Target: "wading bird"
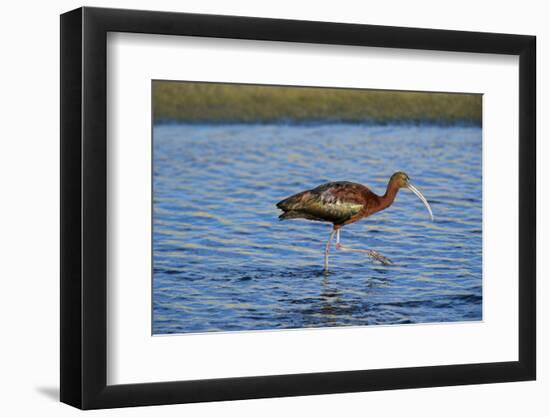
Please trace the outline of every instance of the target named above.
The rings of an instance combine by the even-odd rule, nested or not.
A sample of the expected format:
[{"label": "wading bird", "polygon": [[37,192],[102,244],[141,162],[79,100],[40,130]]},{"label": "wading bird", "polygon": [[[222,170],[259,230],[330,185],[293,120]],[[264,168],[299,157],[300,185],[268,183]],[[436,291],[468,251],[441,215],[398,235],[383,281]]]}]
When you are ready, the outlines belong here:
[{"label": "wading bird", "polygon": [[279,216],[279,220],[296,219],[305,219],[332,223],[333,227],[326,245],[324,266],[327,271],[331,241],[336,233],[336,250],[367,253],[370,257],[385,264],[391,264],[390,260],[373,250],[350,249],[340,244],[340,228],[387,208],[393,203],[400,188],[406,188],[412,191],[425,205],[433,222],[433,215],[430,205],[420,191],[409,182],[409,176],[403,172],[396,172],[391,176],[384,196],[378,196],[365,186],[360,184],[344,181],[332,182],[321,185],[313,189],[301,192],[279,202],[275,205],[284,212]]}]

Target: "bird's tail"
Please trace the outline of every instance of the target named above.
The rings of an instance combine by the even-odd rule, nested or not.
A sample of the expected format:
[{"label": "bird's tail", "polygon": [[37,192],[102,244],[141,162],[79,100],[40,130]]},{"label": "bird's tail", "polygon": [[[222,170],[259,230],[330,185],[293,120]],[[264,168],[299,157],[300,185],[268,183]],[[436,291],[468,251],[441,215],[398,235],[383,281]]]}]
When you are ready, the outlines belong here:
[{"label": "bird's tail", "polygon": [[289,197],[278,202],[276,206],[285,212],[279,216],[279,220],[298,219],[305,219],[316,220],[311,215],[301,209],[301,200],[305,192],[302,192]]},{"label": "bird's tail", "polygon": [[282,200],[277,203],[276,206],[278,208],[282,210],[289,210],[289,207],[287,205],[289,198]]},{"label": "bird's tail", "polygon": [[299,213],[292,211],[287,211],[283,213],[278,217],[280,221],[285,220],[298,218],[302,218],[301,217],[299,214]]}]

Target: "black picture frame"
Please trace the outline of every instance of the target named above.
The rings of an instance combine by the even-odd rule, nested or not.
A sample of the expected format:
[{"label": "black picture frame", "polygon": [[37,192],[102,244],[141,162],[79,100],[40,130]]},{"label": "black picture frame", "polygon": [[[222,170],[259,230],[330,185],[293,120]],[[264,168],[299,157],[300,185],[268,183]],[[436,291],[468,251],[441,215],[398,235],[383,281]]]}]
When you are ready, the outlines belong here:
[{"label": "black picture frame", "polygon": [[[84,7],[61,15],[61,358],[61,401],[82,409],[89,409],[290,396],[532,380],[536,377],[536,118],[536,38],[532,36],[288,20],[163,12],[92,8]],[[519,59],[519,312],[519,361],[350,371],[117,385],[107,385],[107,303],[107,182],[106,41],[108,32],[120,32],[328,44],[517,55]]]}]

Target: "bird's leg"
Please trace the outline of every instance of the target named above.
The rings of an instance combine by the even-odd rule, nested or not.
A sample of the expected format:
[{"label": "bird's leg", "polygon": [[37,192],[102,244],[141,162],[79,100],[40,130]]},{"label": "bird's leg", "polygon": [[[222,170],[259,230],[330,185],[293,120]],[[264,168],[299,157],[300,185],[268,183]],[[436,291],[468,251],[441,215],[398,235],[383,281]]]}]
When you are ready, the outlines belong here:
[{"label": "bird's leg", "polygon": [[330,249],[330,245],[334,235],[335,231],[334,229],[333,229],[330,234],[327,242],[325,251],[324,268],[325,271],[328,271],[328,261]]},{"label": "bird's leg", "polygon": [[336,231],[336,245],[335,245],[337,250],[339,250],[344,251],[348,249],[344,247],[340,242],[340,228],[337,228]]},{"label": "bird's leg", "polygon": [[356,249],[345,247],[340,243],[340,229],[336,229],[336,249],[342,251],[352,252],[365,253],[374,260],[378,261],[386,265],[392,264],[392,261],[384,256],[373,250],[367,249]]}]

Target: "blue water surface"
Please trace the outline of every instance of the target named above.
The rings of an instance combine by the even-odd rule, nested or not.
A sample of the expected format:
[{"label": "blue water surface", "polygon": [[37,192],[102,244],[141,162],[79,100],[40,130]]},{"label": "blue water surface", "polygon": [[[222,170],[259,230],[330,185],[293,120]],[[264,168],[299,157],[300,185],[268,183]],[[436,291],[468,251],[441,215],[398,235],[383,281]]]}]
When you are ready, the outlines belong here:
[{"label": "blue water surface", "polygon": [[[156,125],[153,131],[153,334],[414,323],[482,320],[482,133],[479,127],[340,124],[308,125],[268,124]],[[330,274],[323,273],[323,250],[331,228],[330,224],[301,220],[279,221],[276,203],[285,197],[329,181],[344,180],[363,183],[378,194],[383,194],[390,175],[398,170],[405,171],[430,202],[435,216],[433,224],[421,202],[409,191],[401,190],[391,208],[342,229],[342,243],[356,248],[375,249],[395,263],[388,266],[373,263],[366,254],[332,251]]]}]

